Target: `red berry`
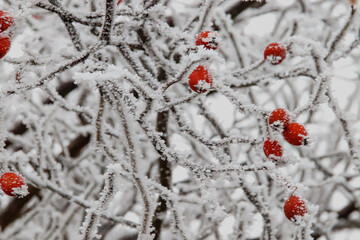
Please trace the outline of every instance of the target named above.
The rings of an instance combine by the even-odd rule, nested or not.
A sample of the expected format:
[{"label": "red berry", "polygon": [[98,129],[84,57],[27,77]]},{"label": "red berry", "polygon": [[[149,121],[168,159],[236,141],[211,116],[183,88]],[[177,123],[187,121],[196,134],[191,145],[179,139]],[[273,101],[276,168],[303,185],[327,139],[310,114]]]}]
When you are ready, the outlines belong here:
[{"label": "red berry", "polygon": [[290,124],[290,116],[286,110],[284,109],[278,108],[271,112],[270,116],[269,117],[269,124],[272,125],[272,124],[276,127],[278,127],[282,125],[283,128]]},{"label": "red berry", "polygon": [[119,0],[117,4],[118,5],[123,1],[121,0]]},{"label": "red berry", "polygon": [[26,185],[22,177],[15,173],[11,172],[8,172],[3,174],[0,180],[1,189],[2,189],[4,193],[10,196],[15,196],[14,190],[21,188]]},{"label": "red berry", "polygon": [[6,30],[14,23],[14,19],[13,18],[10,14],[11,13],[5,12],[0,10],[0,32],[2,32]]},{"label": "red berry", "polygon": [[264,142],[263,149],[264,153],[266,156],[268,158],[275,161],[278,160],[279,160],[280,156],[281,158],[283,153],[282,147],[276,140],[272,140],[268,139]]},{"label": "red berry", "polygon": [[291,221],[295,221],[295,217],[300,216],[302,217],[303,216],[307,213],[307,208],[304,201],[299,198],[299,197],[291,195],[287,200],[284,205],[284,212],[286,217]]},{"label": "red berry", "polygon": [[271,64],[275,65],[279,64],[285,59],[286,55],[286,50],[284,45],[277,43],[270,43],[266,48],[264,52],[264,59],[269,59]]},{"label": "red berry", "polygon": [[293,145],[298,145],[296,146],[302,145],[306,145],[307,143],[307,138],[306,136],[308,135],[306,130],[304,126],[298,123],[290,123],[290,124],[286,126],[283,132],[283,136],[287,142]]},{"label": "red berry", "polygon": [[0,59],[4,57],[6,55],[10,48],[11,42],[9,37],[2,35],[0,35]]},{"label": "red berry", "polygon": [[195,42],[197,46],[203,45],[205,48],[209,50],[210,49],[216,50],[218,46],[218,44],[217,39],[218,35],[216,32],[208,31],[204,31],[197,35],[196,40],[196,42]]},{"label": "red berry", "polygon": [[208,88],[212,86],[212,77],[205,67],[200,65],[190,74],[189,79],[189,85],[192,90],[198,93],[202,93],[207,91]]}]

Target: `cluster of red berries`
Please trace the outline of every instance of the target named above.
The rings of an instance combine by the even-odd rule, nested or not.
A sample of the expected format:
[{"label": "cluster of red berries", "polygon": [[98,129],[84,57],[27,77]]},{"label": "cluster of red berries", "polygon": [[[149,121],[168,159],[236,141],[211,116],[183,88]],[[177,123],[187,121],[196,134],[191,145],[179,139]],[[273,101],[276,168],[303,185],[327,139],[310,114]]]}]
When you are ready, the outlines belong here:
[{"label": "cluster of red berries", "polygon": [[[286,110],[282,109],[276,109],[272,111],[269,117],[269,123],[274,129],[278,130],[282,130],[282,134],[285,140],[289,143],[296,146],[303,145],[307,145],[307,132],[304,126],[298,123],[291,123],[291,119],[289,114]],[[285,202],[284,208],[284,212],[287,218],[291,221],[295,221],[297,217],[302,217],[307,213],[307,209],[304,201],[298,197],[293,195]],[[265,156],[273,161],[277,160],[283,156],[283,150],[281,146],[278,141],[269,138],[264,142],[263,149]]]},{"label": "cluster of red berries", "polygon": [[[307,132],[304,126],[298,123],[291,123],[291,118],[287,111],[283,109],[276,109],[269,115],[269,123],[274,129],[278,130],[282,130],[282,134],[285,140],[289,143],[296,146],[303,145],[307,145]],[[290,221],[295,222],[298,217],[303,217],[308,211],[305,202],[297,196],[291,195],[285,202],[284,207],[284,211],[285,215]],[[264,59],[269,60],[272,65],[276,65],[281,63],[285,59],[286,55],[286,49],[284,45],[277,43],[270,43],[266,48],[264,52]],[[265,156],[268,158],[275,161],[283,156],[283,150],[281,146],[278,141],[268,138],[264,143],[263,148]]]},{"label": "cluster of red berries", "polygon": [[[17,196],[18,194],[17,190],[20,190],[27,186],[23,178],[19,175],[15,173],[11,172],[7,172],[3,174],[0,179],[0,184],[2,191],[6,194],[10,196]],[[22,196],[20,193],[19,196]]]},{"label": "cluster of red berries", "polygon": [[[269,115],[269,124],[276,129],[283,129],[282,133],[285,140],[292,145],[306,145],[307,133],[303,125],[296,123],[291,123],[290,116],[286,110],[282,109],[276,109]],[[208,88],[212,86],[212,77],[204,66],[200,65],[189,75],[189,85],[192,90],[198,93],[206,92]],[[286,200],[284,207],[284,212],[287,218],[291,221],[295,221],[297,217],[302,217],[308,212],[304,201],[298,197],[293,195]],[[264,58],[270,60],[270,63],[274,65],[279,64],[286,58],[286,50],[283,44],[273,43],[268,45],[264,52]],[[264,142],[263,149],[266,156],[272,160],[277,160],[283,156],[283,150],[281,145],[276,140],[272,140],[269,138]],[[207,31],[199,34],[196,38],[196,46],[202,46],[206,49],[211,50],[217,50],[217,44],[216,40],[217,34],[213,32]]]},{"label": "cluster of red berries", "polygon": [[6,55],[10,48],[11,42],[9,37],[5,34],[2,33],[7,30],[14,22],[14,18],[12,17],[10,13],[6,12],[0,10],[0,53],[0,59],[4,57]]},{"label": "cluster of red berries", "polygon": [[[285,140],[292,145],[302,145],[306,144],[306,139],[307,133],[303,125],[296,123],[290,123],[290,116],[285,109],[276,109],[269,115],[269,124],[273,126],[276,129],[283,129],[283,135]],[[192,90],[198,93],[206,92],[208,88],[212,86],[212,76],[204,66],[200,65],[189,75],[189,85]],[[1,188],[4,193],[10,196],[16,196],[16,189],[22,189],[26,184],[23,178],[18,174],[11,172],[7,172],[2,175],[0,179]],[[290,221],[294,221],[297,216],[304,216],[307,212],[305,202],[296,196],[292,195],[286,200],[284,207],[284,212],[286,216]],[[266,48],[264,52],[264,58],[270,60],[270,63],[274,65],[279,64],[286,58],[286,50],[283,44],[275,43],[271,43]],[[218,45],[216,40],[218,36],[216,32],[206,31],[197,35],[195,43],[198,46],[202,46],[208,50],[216,50]],[[283,153],[282,146],[275,140],[267,139],[264,143],[263,149],[266,157],[275,160],[282,157]],[[0,33],[5,31],[14,23],[14,19],[8,12],[0,11]],[[11,42],[9,37],[3,34],[0,34],[0,59],[6,55],[10,48]],[[123,0],[119,0],[117,4],[118,6]]]},{"label": "cluster of red berries", "polygon": [[[192,90],[198,93],[202,93],[207,91],[207,88],[212,86],[212,78],[208,71],[205,67],[200,65],[190,74],[189,79],[189,85]],[[264,60],[270,60],[270,63],[274,65],[280,64],[286,57],[286,49],[283,44],[275,43],[270,43],[266,48],[264,52]],[[208,31],[204,31],[197,35],[195,42],[196,46],[202,46],[208,50],[216,50],[218,47],[218,43],[217,41],[218,35],[216,32]]]},{"label": "cluster of red berries", "polygon": [[[276,109],[272,111],[269,117],[269,125],[278,130],[282,130],[282,134],[285,140],[290,144],[298,146],[307,144],[308,140],[307,136],[308,134],[304,126],[298,123],[291,123],[289,114],[286,110],[282,109]],[[263,149],[266,156],[272,160],[276,160],[281,157],[282,157],[283,153],[282,146],[275,140],[268,138],[264,143]],[[276,158],[272,157],[271,155],[278,157]]]},{"label": "cluster of red berries", "polygon": [[[212,76],[206,68],[205,66],[199,65],[189,76],[189,85],[191,89],[197,93],[203,93],[207,91],[207,89],[211,87],[213,82]],[[203,46],[205,49],[210,50],[216,50],[218,46],[217,39],[218,35],[216,32],[208,31],[204,31],[197,35],[195,42],[196,46]]]}]

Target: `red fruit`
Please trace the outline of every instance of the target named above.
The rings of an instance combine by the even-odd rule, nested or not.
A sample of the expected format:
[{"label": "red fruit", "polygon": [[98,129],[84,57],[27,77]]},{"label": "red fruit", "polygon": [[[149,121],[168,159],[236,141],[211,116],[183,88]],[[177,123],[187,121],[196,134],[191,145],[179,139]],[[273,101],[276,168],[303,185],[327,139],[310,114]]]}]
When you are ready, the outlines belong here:
[{"label": "red fruit", "polygon": [[307,143],[307,132],[304,126],[298,123],[290,123],[290,124],[286,126],[283,132],[283,136],[287,142],[293,145],[298,145],[296,146],[302,145],[306,145]]},{"label": "red fruit", "polygon": [[264,59],[269,59],[271,64],[275,65],[279,64],[285,59],[286,55],[286,50],[284,45],[277,43],[270,43],[266,48],[264,52]]},{"label": "red fruit", "polygon": [[4,57],[6,55],[10,48],[11,42],[9,37],[2,35],[0,35],[0,59]]},{"label": "red fruit", "polygon": [[197,35],[196,40],[196,42],[195,42],[197,46],[203,45],[205,48],[209,50],[210,49],[216,50],[218,46],[218,44],[217,39],[218,35],[216,32],[208,31],[204,31]]},{"label": "red fruit", "polygon": [[1,189],[2,189],[4,193],[10,196],[15,196],[16,194],[12,192],[17,188],[21,188],[26,185],[22,177],[15,173],[11,172],[8,172],[3,174],[0,180]]},{"label": "red fruit", "polygon": [[278,108],[271,112],[270,116],[269,117],[269,124],[272,125],[272,123],[275,127],[279,127],[281,124],[283,128],[290,124],[290,116],[286,110],[284,109]]},{"label": "red fruit", "polygon": [[286,217],[291,221],[295,221],[295,217],[299,216],[303,217],[307,212],[307,208],[304,201],[299,198],[300,197],[294,196],[293,195],[289,197],[289,199],[285,202],[284,207],[284,212]]},{"label": "red fruit", "polygon": [[123,1],[121,0],[119,0],[117,4],[118,5]]},{"label": "red fruit", "polygon": [[202,93],[207,91],[208,88],[212,86],[212,77],[205,67],[200,65],[190,74],[189,79],[189,85],[192,90],[198,93]]},{"label": "red fruit", "polygon": [[[282,147],[276,140],[272,140],[268,139],[264,142],[263,149],[264,153],[266,156],[268,158],[275,161],[279,160],[280,156],[281,158],[283,153]],[[269,156],[272,155],[272,157]]]},{"label": "red fruit", "polygon": [[11,13],[5,12],[0,10],[0,32],[2,32],[6,30],[14,23],[14,19],[13,18],[10,14]]}]

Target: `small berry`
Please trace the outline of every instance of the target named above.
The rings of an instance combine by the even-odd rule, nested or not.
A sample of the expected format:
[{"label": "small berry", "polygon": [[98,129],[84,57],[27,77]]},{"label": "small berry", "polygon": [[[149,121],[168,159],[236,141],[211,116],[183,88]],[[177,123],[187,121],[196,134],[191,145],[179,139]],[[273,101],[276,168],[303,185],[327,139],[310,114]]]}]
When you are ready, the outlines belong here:
[{"label": "small berry", "polygon": [[3,174],[0,180],[1,189],[2,189],[4,193],[10,196],[14,196],[17,194],[13,191],[19,189],[20,189],[26,186],[26,185],[22,177],[15,173],[11,172],[8,172]]},{"label": "small berry", "polygon": [[121,0],[119,0],[117,4],[118,5],[123,1]]},{"label": "small berry", "polygon": [[190,74],[189,79],[189,85],[192,90],[198,93],[202,93],[208,91],[206,90],[212,86],[212,77],[205,67],[200,65]]},{"label": "small berry", "polygon": [[0,35],[0,59],[4,57],[6,55],[10,48],[11,42],[9,37],[2,35]]},{"label": "small berry", "polygon": [[284,45],[277,43],[270,43],[266,48],[264,52],[264,59],[269,59],[271,64],[275,65],[279,64],[285,59],[286,55],[286,50]]},{"label": "small berry", "polygon": [[306,145],[307,143],[307,132],[304,126],[298,123],[290,123],[290,124],[286,126],[283,132],[283,136],[285,140],[289,143],[293,145],[298,145],[296,146],[302,145]]},{"label": "small berry", "polygon": [[269,117],[269,125],[273,125],[275,127],[280,127],[285,128],[286,126],[290,124],[290,116],[288,112],[284,109],[278,108],[271,112],[271,113]]},{"label": "small berry", "polygon": [[357,0],[350,0],[350,4],[353,6],[357,4]]},{"label": "small berry", "polygon": [[303,217],[307,212],[307,208],[304,201],[299,198],[299,197],[292,195],[287,200],[284,205],[284,211],[285,215],[290,221],[294,222],[297,216],[299,216]]},{"label": "small berry", "polygon": [[263,149],[264,153],[266,156],[268,158],[275,161],[278,160],[279,160],[280,156],[281,158],[283,154],[282,146],[275,140],[272,140],[268,139],[264,142]]},{"label": "small berry", "polygon": [[6,30],[14,23],[14,19],[13,18],[10,14],[11,13],[5,12],[0,10],[0,32],[2,32]]},{"label": "small berry", "polygon": [[218,44],[217,39],[218,35],[216,32],[208,31],[204,31],[197,35],[195,44],[198,46],[203,45],[205,48],[209,50],[211,49],[216,50],[218,46]]}]

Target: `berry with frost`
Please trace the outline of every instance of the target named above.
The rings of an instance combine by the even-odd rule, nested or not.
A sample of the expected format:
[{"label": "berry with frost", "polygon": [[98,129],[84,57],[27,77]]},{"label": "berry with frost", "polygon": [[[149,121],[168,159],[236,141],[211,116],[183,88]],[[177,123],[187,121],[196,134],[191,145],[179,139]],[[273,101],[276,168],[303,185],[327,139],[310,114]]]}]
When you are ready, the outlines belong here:
[{"label": "berry with frost", "polygon": [[[1,188],[4,193],[10,196],[15,196],[17,195],[17,191],[22,189],[25,188],[26,188],[26,184],[23,178],[19,175],[15,173],[11,172],[6,172],[8,173],[5,173],[1,176],[0,181]],[[25,189],[26,191],[27,193],[27,189]]]},{"label": "berry with frost", "polygon": [[280,64],[285,58],[286,56],[286,49],[284,45],[277,43],[270,43],[266,48],[264,52],[264,57],[265,61],[266,59],[270,60],[270,63],[274,65]]},{"label": "berry with frost", "polygon": [[0,59],[4,57],[6,55],[10,48],[11,42],[9,37],[2,35],[0,35]]},{"label": "berry with frost", "polygon": [[264,153],[266,156],[268,158],[275,161],[282,157],[283,153],[282,146],[275,140],[268,139],[264,142],[263,149]]},{"label": "berry with frost", "polygon": [[14,19],[10,14],[10,13],[3,11],[0,10],[0,32],[2,32],[6,30],[14,23]]},{"label": "berry with frost", "polygon": [[292,195],[286,201],[284,205],[284,211],[285,215],[290,221],[294,222],[296,219],[296,217],[303,217],[307,212],[307,208],[305,203],[303,200],[296,196]]},{"label": "berry with frost", "polygon": [[303,145],[307,145],[308,141],[307,134],[308,136],[308,134],[305,128],[302,124],[296,123],[291,123],[285,127],[283,133],[282,133],[285,140],[289,143],[293,145],[298,145],[296,146]]},{"label": "berry with frost", "polygon": [[284,128],[290,124],[290,116],[288,112],[284,109],[278,108],[271,112],[269,118],[269,125],[273,125],[276,129],[277,128],[279,127]]},{"label": "berry with frost", "polygon": [[212,77],[205,67],[200,65],[190,74],[189,79],[189,85],[192,90],[198,93],[202,93],[207,91],[212,85]]},{"label": "berry with frost", "polygon": [[217,49],[218,45],[217,39],[218,35],[216,32],[208,31],[204,31],[197,35],[195,44],[198,46],[202,45],[203,46],[207,49],[210,50],[210,49],[215,50]]}]

